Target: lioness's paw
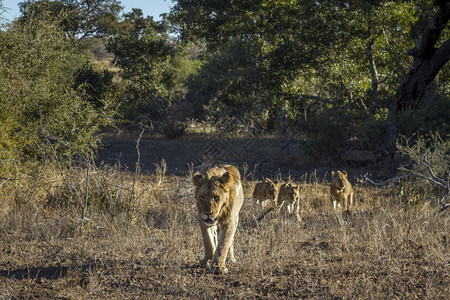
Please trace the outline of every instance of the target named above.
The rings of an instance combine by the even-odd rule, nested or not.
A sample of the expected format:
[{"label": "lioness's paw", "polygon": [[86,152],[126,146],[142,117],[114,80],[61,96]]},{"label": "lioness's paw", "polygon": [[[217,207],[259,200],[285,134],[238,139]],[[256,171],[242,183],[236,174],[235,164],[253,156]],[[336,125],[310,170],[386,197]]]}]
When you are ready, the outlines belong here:
[{"label": "lioness's paw", "polygon": [[227,268],[223,266],[224,267],[215,266],[211,265],[210,270],[211,273],[216,274],[226,274],[228,273],[228,269]]},{"label": "lioness's paw", "polygon": [[208,266],[208,263],[210,259],[206,258],[205,258],[201,260],[200,261],[200,266],[204,268]]}]

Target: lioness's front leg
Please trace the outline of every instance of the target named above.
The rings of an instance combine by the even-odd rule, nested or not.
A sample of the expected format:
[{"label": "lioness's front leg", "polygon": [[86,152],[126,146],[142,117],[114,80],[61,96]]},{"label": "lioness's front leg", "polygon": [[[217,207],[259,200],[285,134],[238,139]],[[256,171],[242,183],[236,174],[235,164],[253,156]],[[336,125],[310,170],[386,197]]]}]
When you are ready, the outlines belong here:
[{"label": "lioness's front leg", "polygon": [[[231,262],[235,263],[236,261],[234,254],[234,239],[233,237],[231,244],[229,248],[229,254],[228,256]],[[236,229],[237,227],[237,225],[239,221],[239,216],[236,216],[235,219]]]},{"label": "lioness's front leg", "polygon": [[212,260],[217,246],[217,226],[215,226],[207,227],[201,218],[200,216],[198,219],[200,224],[204,245],[204,257],[200,262],[200,263],[202,267],[206,267],[208,263],[209,260]]},{"label": "lioness's front leg", "polygon": [[353,193],[350,193],[349,198],[349,207],[353,206]]},{"label": "lioness's front leg", "polygon": [[224,273],[224,274],[228,273],[228,269],[225,266],[226,259],[230,248],[233,242],[234,237],[237,226],[236,222],[230,222],[232,223],[221,225],[219,228],[219,236],[218,245],[212,261],[211,263],[210,270],[213,273]]},{"label": "lioness's front leg", "polygon": [[300,214],[300,200],[297,200],[296,205],[296,209],[295,214],[298,221],[301,222],[302,220]]}]

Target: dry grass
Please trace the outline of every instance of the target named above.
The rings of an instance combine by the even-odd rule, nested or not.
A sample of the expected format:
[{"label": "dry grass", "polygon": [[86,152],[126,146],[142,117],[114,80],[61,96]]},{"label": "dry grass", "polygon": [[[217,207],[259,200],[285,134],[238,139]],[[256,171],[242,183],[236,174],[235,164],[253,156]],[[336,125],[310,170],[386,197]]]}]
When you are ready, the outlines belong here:
[{"label": "dry grass", "polygon": [[[396,188],[383,189],[364,186],[355,186],[357,206],[350,214],[336,214],[330,206],[327,182],[310,174],[298,180],[302,185],[302,222],[278,216],[273,212],[260,221],[256,221],[263,209],[247,198],[243,207],[235,243],[237,263],[229,265],[230,275],[212,275],[197,262],[203,253],[199,227],[194,218],[195,210],[190,175],[178,176],[164,174],[162,164],[159,173],[140,174],[134,183],[134,175],[119,168],[107,167],[92,170],[89,189],[91,197],[86,213],[87,220],[81,221],[82,199],[86,172],[81,168],[68,170],[66,174],[48,171],[33,183],[6,182],[1,189],[4,200],[0,209],[0,299],[204,299],[208,298],[251,299],[293,298],[328,299],[446,299],[450,293],[450,277],[448,252],[450,253],[449,212],[432,217],[430,207],[409,207],[402,202]],[[244,183],[246,198],[250,195],[255,182],[247,179]],[[135,198],[130,200],[130,192],[133,185]]]}]

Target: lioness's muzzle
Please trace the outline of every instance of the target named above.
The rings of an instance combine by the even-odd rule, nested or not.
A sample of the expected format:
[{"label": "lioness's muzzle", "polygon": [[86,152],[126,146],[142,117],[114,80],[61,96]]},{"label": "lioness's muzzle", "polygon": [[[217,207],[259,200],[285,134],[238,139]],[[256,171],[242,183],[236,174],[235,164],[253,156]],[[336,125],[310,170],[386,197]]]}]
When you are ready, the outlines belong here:
[{"label": "lioness's muzzle", "polygon": [[215,217],[215,219],[212,215],[202,214],[202,219],[205,224],[205,225],[209,226],[213,226],[216,225],[217,221],[218,221],[218,217]]},{"label": "lioness's muzzle", "polygon": [[204,222],[207,226],[214,226],[217,222],[217,218],[213,219],[212,219],[208,217],[209,218],[207,218],[203,220]]}]

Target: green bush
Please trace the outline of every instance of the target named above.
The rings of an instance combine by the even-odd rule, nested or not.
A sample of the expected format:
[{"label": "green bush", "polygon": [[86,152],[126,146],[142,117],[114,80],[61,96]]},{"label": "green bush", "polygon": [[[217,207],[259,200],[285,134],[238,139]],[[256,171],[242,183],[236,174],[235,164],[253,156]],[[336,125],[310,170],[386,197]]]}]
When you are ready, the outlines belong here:
[{"label": "green bush", "polygon": [[77,52],[73,43],[60,28],[57,21],[43,15],[38,18],[29,18],[27,22],[16,22],[6,31],[0,31],[0,130],[1,134],[0,149],[0,173],[11,172],[12,168],[25,161],[41,159],[53,159],[57,157],[71,158],[75,155],[84,155],[92,152],[97,146],[101,138],[99,131],[101,127],[112,124],[115,111],[115,100],[112,94],[106,93],[95,100],[102,103],[101,107],[86,100],[84,89],[74,89],[74,77],[85,63],[85,59]]},{"label": "green bush", "polygon": [[382,112],[375,115],[370,115],[363,111],[334,108],[329,108],[313,116],[306,122],[300,124],[300,129],[302,133],[306,134],[306,149],[308,153],[313,155],[318,158],[322,158],[326,156],[340,159],[342,153],[348,150],[359,150],[378,151],[383,147],[386,140],[386,114]]},{"label": "green bush", "polygon": [[411,136],[414,134],[424,135],[430,132],[438,132],[443,137],[450,135],[450,113],[449,115],[450,107],[450,91],[429,89],[416,109],[393,114],[392,118],[397,127],[402,135]]}]

